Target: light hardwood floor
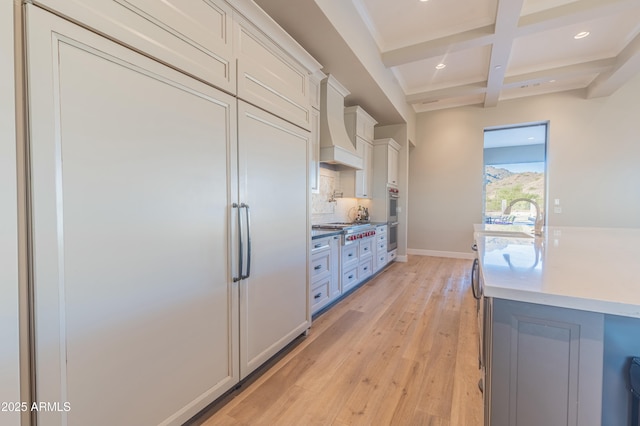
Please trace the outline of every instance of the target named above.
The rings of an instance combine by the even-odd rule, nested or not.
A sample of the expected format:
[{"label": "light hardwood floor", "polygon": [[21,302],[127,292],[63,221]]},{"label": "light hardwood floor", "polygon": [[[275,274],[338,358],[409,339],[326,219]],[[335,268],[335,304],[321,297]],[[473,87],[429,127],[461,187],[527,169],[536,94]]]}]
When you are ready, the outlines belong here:
[{"label": "light hardwood floor", "polygon": [[300,339],[262,373],[215,407],[195,423],[203,425],[388,425],[472,426],[482,425],[482,395],[478,387],[478,335],[476,317],[476,303],[471,293],[469,274],[472,261],[466,260],[419,256],[410,256],[408,263],[395,263],[315,320],[308,336]]}]

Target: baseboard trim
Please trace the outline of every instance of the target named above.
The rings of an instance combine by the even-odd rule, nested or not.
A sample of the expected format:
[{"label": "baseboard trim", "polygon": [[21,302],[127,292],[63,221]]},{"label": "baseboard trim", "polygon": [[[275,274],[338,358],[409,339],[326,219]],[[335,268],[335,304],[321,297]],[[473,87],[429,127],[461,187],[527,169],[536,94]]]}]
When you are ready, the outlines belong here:
[{"label": "baseboard trim", "polygon": [[432,250],[414,249],[407,249],[407,254],[412,255],[426,256],[441,257],[453,258],[464,259],[474,259],[475,257],[474,253],[455,252],[443,251]]}]

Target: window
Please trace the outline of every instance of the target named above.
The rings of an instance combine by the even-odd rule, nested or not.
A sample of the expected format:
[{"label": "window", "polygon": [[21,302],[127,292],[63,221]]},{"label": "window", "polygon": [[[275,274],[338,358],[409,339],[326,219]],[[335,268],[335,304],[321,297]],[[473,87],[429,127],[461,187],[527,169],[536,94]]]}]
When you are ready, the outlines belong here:
[{"label": "window", "polygon": [[485,223],[525,225],[530,226],[534,225],[537,212],[534,204],[524,201],[515,203],[509,213],[504,212],[514,200],[522,198],[533,200],[545,213],[546,160],[547,122],[499,128],[484,129],[484,203],[483,214]]}]

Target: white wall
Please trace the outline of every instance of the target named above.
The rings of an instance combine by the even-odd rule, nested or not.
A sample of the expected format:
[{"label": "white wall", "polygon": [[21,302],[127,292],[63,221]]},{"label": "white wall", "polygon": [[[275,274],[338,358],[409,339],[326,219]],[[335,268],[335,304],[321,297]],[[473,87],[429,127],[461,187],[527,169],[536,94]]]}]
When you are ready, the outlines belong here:
[{"label": "white wall", "polygon": [[608,98],[584,99],[582,90],[500,102],[496,108],[466,107],[418,114],[416,130],[417,142],[409,157],[409,215],[408,245],[410,252],[426,254],[469,254],[472,241],[472,223],[480,223],[482,215],[483,130],[487,127],[549,121],[549,135],[547,156],[548,200],[561,199],[562,214],[547,213],[547,224],[561,226],[640,227],[640,96],[640,75],[636,77]]},{"label": "white wall", "polygon": [[[20,402],[19,371],[18,292],[17,204],[15,112],[14,103],[14,57],[13,34],[13,3],[9,1],[0,2],[0,179],[0,402]],[[20,424],[20,412],[0,412],[0,424],[4,426],[16,425]]]}]

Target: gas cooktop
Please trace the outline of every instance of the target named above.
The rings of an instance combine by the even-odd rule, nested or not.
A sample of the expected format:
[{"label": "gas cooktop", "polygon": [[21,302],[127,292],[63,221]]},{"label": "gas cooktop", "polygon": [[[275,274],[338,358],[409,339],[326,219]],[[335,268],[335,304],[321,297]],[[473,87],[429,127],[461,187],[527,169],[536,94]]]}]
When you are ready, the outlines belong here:
[{"label": "gas cooktop", "polygon": [[353,229],[361,227],[368,227],[372,225],[367,222],[334,222],[330,223],[313,225],[312,228],[317,229],[346,229],[348,228]]}]

